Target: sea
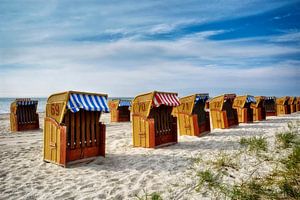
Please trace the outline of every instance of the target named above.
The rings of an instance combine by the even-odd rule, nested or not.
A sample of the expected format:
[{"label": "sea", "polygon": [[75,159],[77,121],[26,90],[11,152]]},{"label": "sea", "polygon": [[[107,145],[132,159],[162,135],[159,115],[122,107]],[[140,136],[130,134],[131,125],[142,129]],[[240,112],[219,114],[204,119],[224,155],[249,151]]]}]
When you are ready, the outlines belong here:
[{"label": "sea", "polygon": [[[17,98],[0,98],[0,114],[3,114],[10,113],[10,104]],[[45,98],[41,97],[43,98],[30,98],[33,100],[38,100],[38,103],[37,112],[45,112],[45,108],[47,100],[46,96]],[[132,97],[109,97],[108,100],[113,99],[126,99],[131,100],[134,98]]]}]

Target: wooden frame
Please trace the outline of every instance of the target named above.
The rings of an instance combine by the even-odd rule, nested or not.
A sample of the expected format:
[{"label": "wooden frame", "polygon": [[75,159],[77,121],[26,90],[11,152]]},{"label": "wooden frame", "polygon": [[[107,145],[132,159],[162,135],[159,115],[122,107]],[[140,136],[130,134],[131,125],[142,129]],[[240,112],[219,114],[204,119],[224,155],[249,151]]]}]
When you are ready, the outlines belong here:
[{"label": "wooden frame", "polygon": [[295,97],[290,96],[289,98],[289,102],[288,103],[290,106],[290,112],[292,113],[297,112],[296,108],[297,102],[297,98]]},{"label": "wooden frame", "polygon": [[[16,99],[15,101],[11,103],[10,110],[10,121],[11,131],[14,132],[19,131],[34,130],[39,129],[39,116],[37,112],[37,103],[35,104],[28,104],[28,102],[32,102],[32,100],[30,99]],[[22,101],[24,104],[23,106],[21,103]]]},{"label": "wooden frame", "polygon": [[44,161],[54,163],[66,167],[72,163],[81,162],[93,159],[97,156],[101,156],[105,157],[105,137],[106,129],[105,125],[100,122],[99,121],[101,115],[101,111],[87,111],[80,109],[77,113],[72,113],[66,106],[70,97],[70,94],[88,94],[108,97],[106,94],[87,93],[74,91],[69,91],[52,95],[48,98],[46,106],[46,116],[44,122]]},{"label": "wooden frame", "polygon": [[289,102],[290,97],[286,96],[279,98],[276,99],[276,104],[277,116],[289,114],[291,113],[291,108]]},{"label": "wooden frame", "polygon": [[253,111],[253,121],[261,121],[266,119],[266,115],[265,102],[266,97],[262,96],[256,96],[255,99],[256,99],[256,103],[252,103],[251,106],[251,107]]},{"label": "wooden frame", "polygon": [[133,139],[133,147],[140,147],[153,148],[172,144],[177,143],[177,118],[171,115],[173,107],[169,106],[162,105],[158,107],[153,107],[153,99],[156,93],[173,94],[178,94],[176,93],[170,93],[153,91],[149,93],[139,95],[135,97],[132,103],[132,117]]},{"label": "wooden frame", "polygon": [[198,96],[200,96],[207,97],[207,101],[208,99],[208,94],[196,94],[192,95],[180,98],[180,103],[181,103],[178,107],[174,107],[173,109],[173,113],[177,116],[178,125],[179,129],[179,134],[182,135],[199,136],[206,132],[210,131],[210,125],[209,112],[205,110],[206,104],[206,100],[201,100],[196,103],[195,103],[197,95]]},{"label": "wooden frame", "polygon": [[233,105],[232,107],[237,110],[238,118],[239,123],[248,123],[253,122],[253,109],[251,106],[252,102],[247,102],[247,97],[248,99],[249,95],[245,95],[243,96],[237,96],[234,100]]},{"label": "wooden frame", "polygon": [[111,116],[111,122],[129,122],[130,120],[130,111],[129,106],[119,106],[121,99],[115,99],[108,102],[109,107]]},{"label": "wooden frame", "polygon": [[236,110],[232,108],[233,103],[234,99],[237,96],[234,94],[226,94],[212,98],[209,102],[209,107],[212,123],[212,127],[215,128],[222,128],[220,129],[228,128],[232,126],[238,125],[238,121],[237,112]]},{"label": "wooden frame", "polygon": [[300,97],[296,97],[296,112],[300,111]]}]

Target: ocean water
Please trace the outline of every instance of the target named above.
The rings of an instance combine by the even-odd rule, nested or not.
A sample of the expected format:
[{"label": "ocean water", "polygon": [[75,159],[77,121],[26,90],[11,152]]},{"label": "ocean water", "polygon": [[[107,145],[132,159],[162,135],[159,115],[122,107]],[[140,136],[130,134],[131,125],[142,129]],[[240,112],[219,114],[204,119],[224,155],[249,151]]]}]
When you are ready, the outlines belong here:
[{"label": "ocean water", "polygon": [[[17,98],[0,98],[0,114],[9,113],[10,113],[10,104]],[[37,111],[39,112],[43,112],[45,111],[45,107],[47,99],[48,98],[30,98],[33,100],[38,100],[38,106]]]},{"label": "ocean water", "polygon": [[[10,113],[10,104],[17,98],[0,98],[0,114]],[[38,100],[38,106],[37,111],[40,112],[45,112],[45,108],[47,100],[47,98],[30,98],[33,100]],[[109,97],[108,100],[113,99],[119,98],[122,99],[127,99],[131,100],[134,98],[130,97]]]}]

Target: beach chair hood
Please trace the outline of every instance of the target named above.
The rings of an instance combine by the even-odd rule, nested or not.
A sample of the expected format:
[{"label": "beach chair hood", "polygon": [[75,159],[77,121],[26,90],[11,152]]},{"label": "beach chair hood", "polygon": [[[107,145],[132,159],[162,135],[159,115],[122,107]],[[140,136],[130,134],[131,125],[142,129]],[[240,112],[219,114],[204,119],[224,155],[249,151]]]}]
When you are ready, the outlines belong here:
[{"label": "beach chair hood", "polygon": [[132,108],[133,114],[142,115],[140,116],[148,117],[150,113],[151,108],[156,107],[163,105],[174,107],[180,105],[180,102],[177,93],[163,92],[154,91],[149,93],[139,95],[135,97],[133,101]]},{"label": "beach chair hood", "polygon": [[78,112],[81,109],[88,111],[92,111],[109,112],[109,109],[107,103],[107,95],[105,94],[90,93],[74,91],[68,91],[66,92],[54,94],[49,97],[47,101],[46,108],[46,113],[47,117],[51,117],[55,119],[58,123],[62,123],[63,119],[65,113],[69,110],[74,113]]},{"label": "beach chair hood", "polygon": [[187,96],[180,98],[180,106],[176,107],[177,110],[174,113],[178,112],[188,114],[192,114],[194,106],[199,102],[205,102],[209,99],[209,95],[208,93],[204,93],[202,94],[195,94]]},{"label": "beach chair hood", "polygon": [[228,100],[234,100],[236,98],[236,94],[223,94],[225,95],[218,96],[213,98],[209,100],[209,109],[212,110],[217,110],[222,111],[224,103]]},{"label": "beach chair hood", "polygon": [[119,105],[119,107],[128,107],[126,106],[131,107],[131,100],[120,100]]},{"label": "beach chair hood", "polygon": [[244,95],[246,96],[237,96],[234,100],[233,107],[236,108],[244,108],[247,103],[256,103],[256,100],[254,96],[248,95]]}]

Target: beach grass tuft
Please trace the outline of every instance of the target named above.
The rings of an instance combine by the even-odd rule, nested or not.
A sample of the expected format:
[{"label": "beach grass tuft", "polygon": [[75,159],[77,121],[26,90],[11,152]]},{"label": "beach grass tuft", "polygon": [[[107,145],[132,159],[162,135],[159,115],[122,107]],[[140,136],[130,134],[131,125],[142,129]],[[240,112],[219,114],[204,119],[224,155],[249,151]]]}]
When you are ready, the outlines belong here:
[{"label": "beach grass tuft", "polygon": [[266,138],[259,136],[261,137],[254,137],[256,136],[249,138],[244,138],[244,137],[240,139],[240,145],[244,146],[245,147],[251,152],[256,152],[267,151],[268,144]]}]

